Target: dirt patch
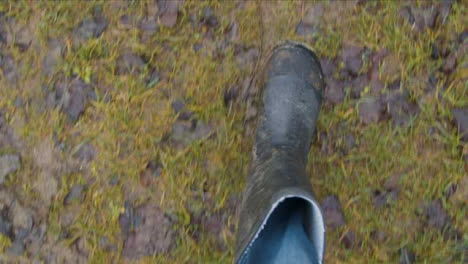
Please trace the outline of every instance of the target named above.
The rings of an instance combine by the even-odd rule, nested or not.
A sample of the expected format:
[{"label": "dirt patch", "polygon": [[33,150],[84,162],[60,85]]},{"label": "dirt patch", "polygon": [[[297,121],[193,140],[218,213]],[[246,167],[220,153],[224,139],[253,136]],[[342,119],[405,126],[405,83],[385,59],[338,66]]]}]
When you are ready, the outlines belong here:
[{"label": "dirt patch", "polygon": [[[175,241],[175,233],[172,228],[172,224],[170,220],[161,209],[154,205],[148,203],[134,209],[134,212],[127,212],[120,216],[120,220],[122,228],[128,230],[124,241],[124,245],[122,255],[129,258],[135,259],[146,256],[151,256],[157,254],[168,252],[174,245]],[[127,227],[124,225],[129,225],[133,227]]]}]

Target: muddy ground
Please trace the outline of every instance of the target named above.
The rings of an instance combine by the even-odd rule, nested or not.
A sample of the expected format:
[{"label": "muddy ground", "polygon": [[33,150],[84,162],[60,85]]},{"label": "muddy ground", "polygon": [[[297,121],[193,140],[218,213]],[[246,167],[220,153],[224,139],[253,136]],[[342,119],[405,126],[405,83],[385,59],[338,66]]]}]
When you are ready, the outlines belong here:
[{"label": "muddy ground", "polygon": [[326,262],[331,263],[466,263],[468,259],[468,5],[463,1],[416,2],[336,1],[325,2],[221,1],[186,2],[166,1],[73,1],[51,2],[1,1],[0,8],[0,257],[2,263],[228,263],[233,259],[238,208],[247,173],[262,85],[261,70],[270,51],[277,44],[287,39],[304,42],[319,55],[327,83],[316,135],[309,158],[308,175],[324,210],[328,228]]}]

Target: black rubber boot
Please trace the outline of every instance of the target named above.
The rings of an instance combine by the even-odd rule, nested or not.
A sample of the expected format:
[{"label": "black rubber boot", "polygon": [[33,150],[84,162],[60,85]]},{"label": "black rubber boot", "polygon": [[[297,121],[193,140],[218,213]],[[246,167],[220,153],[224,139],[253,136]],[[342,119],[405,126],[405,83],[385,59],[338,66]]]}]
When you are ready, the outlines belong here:
[{"label": "black rubber boot", "polygon": [[[325,228],[322,214],[311,189],[308,176],[305,171],[307,158],[319,111],[324,83],[323,76],[319,61],[314,53],[303,45],[289,42],[279,46],[273,51],[265,70],[265,87],[263,93],[263,109],[258,121],[252,161],[241,208],[237,237],[237,244],[234,262],[239,264],[256,263],[284,263],[280,259],[283,250],[291,257],[286,263],[323,263],[325,240]],[[299,237],[296,232],[303,232],[306,243],[288,241],[290,232],[295,237]],[[302,247],[307,257],[296,256],[294,250],[289,250],[288,244],[293,245],[298,244],[295,248]],[[303,261],[309,256],[311,261]]]}]

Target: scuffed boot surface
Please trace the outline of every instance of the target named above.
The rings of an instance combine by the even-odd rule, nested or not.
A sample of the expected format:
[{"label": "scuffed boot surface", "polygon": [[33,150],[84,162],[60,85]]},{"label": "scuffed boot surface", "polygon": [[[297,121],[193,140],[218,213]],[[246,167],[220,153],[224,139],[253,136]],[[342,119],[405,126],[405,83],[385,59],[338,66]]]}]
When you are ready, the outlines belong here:
[{"label": "scuffed boot surface", "polygon": [[[272,257],[271,261],[279,261],[289,256],[295,256],[304,259],[319,260],[323,259],[324,241],[324,231],[323,218],[318,205],[311,190],[309,180],[305,172],[306,160],[320,107],[321,95],[324,84],[321,69],[314,53],[301,45],[292,43],[286,43],[276,48],[273,52],[266,67],[265,78],[265,87],[263,93],[263,109],[258,121],[252,163],[246,185],[239,223],[236,259],[240,263],[251,263],[243,261],[262,261]],[[290,211],[279,218],[281,223],[277,223],[278,219],[273,219],[272,224],[267,227],[267,223],[281,208],[277,207],[283,201],[290,198],[307,204],[308,218],[300,221],[294,217],[295,211]],[[307,249],[295,251],[287,250],[284,245],[300,243]],[[272,252],[284,252],[277,257],[268,256]],[[272,229],[275,233],[259,232],[265,228]],[[296,234],[293,240],[286,234]],[[270,241],[269,236],[274,236],[275,242]],[[265,251],[253,249],[266,247]],[[300,232],[303,225],[307,232]],[[270,250],[270,246],[278,250]]]}]

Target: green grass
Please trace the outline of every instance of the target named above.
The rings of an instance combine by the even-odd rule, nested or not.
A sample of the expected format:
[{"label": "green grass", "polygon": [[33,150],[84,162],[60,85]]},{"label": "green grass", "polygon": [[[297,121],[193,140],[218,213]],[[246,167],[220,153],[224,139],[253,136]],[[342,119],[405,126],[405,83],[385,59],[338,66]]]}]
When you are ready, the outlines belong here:
[{"label": "green grass", "polygon": [[[376,50],[385,47],[397,55],[401,65],[401,82],[415,100],[423,96],[423,86],[418,78],[423,78],[443,64],[443,60],[430,60],[430,42],[443,37],[450,46],[467,25],[467,5],[461,2],[455,3],[446,25],[418,34],[398,18],[399,2],[366,3],[369,7],[381,5],[376,12],[367,12],[364,7],[349,8],[347,3],[337,7],[324,3],[329,16],[323,18],[322,33],[315,42],[295,34],[295,26],[312,2],[245,2],[243,9],[234,2],[186,2],[181,8],[177,24],[174,28],[160,27],[158,33],[148,40],[141,42],[139,29],[122,30],[119,26],[119,16],[128,13],[142,18],[154,3],[147,1],[132,1],[128,8],[118,10],[116,1],[82,2],[11,2],[0,3],[0,10],[21,24],[31,24],[35,38],[28,51],[22,52],[15,46],[7,46],[2,52],[9,54],[18,62],[21,78],[16,88],[2,82],[0,89],[0,105],[9,124],[23,140],[22,169],[6,186],[23,192],[26,206],[39,196],[33,186],[38,177],[30,150],[45,140],[52,140],[54,134],[67,146],[59,159],[68,163],[75,147],[84,142],[93,143],[97,157],[82,171],[66,171],[60,175],[59,189],[44,220],[48,222],[47,237],[55,239],[61,234],[60,216],[66,209],[62,202],[73,183],[89,183],[76,220],[69,229],[70,237],[64,243],[69,245],[82,236],[89,243],[89,263],[125,262],[120,255],[122,244],[118,219],[127,195],[137,194],[139,202],[155,202],[176,219],[177,242],[170,253],[139,260],[147,263],[231,263],[234,252],[236,215],[229,213],[221,234],[226,249],[217,249],[215,234],[204,234],[196,241],[191,234],[195,227],[190,224],[193,210],[210,214],[227,210],[228,200],[241,194],[247,173],[253,136],[246,132],[254,126],[244,121],[244,104],[240,103],[227,110],[223,102],[224,91],[235,83],[240,83],[256,69],[254,63],[244,70],[237,67],[232,46],[227,47],[223,60],[211,56],[216,43],[222,41],[225,28],[235,19],[239,24],[239,38],[234,42],[257,48],[262,52],[262,61],[274,45],[286,39],[307,42],[320,56],[337,57],[344,42]],[[346,227],[327,233],[327,263],[392,263],[399,260],[399,249],[405,245],[415,253],[418,263],[445,263],[461,261],[461,244],[468,244],[467,201],[446,200],[443,195],[449,183],[459,183],[468,174],[461,153],[468,153],[467,145],[462,145],[451,122],[450,108],[468,105],[467,69],[458,68],[451,78],[441,76],[447,87],[440,98],[431,96],[420,106],[420,115],[406,128],[396,128],[386,121],[366,126],[359,123],[357,101],[347,97],[343,103],[331,108],[323,108],[318,123],[318,132],[326,132],[339,148],[345,132],[355,135],[358,147],[343,155],[336,151],[327,155],[321,152],[320,138],[313,144],[309,160],[308,172],[319,200],[330,194],[338,194],[347,222]],[[80,77],[95,88],[98,99],[89,104],[84,114],[76,124],[69,123],[62,111],[45,109],[42,86],[51,87],[60,75]],[[183,149],[176,149],[162,142],[176,119],[171,108],[171,101],[177,98],[184,98],[188,107],[199,119],[212,124],[214,135],[209,139],[193,142]],[[419,210],[421,201],[441,199],[455,227],[465,234],[461,243],[445,239],[439,232],[423,229]],[[101,36],[74,48],[71,31],[85,18],[90,17],[96,8],[100,8],[110,24]],[[64,57],[57,68],[57,74],[48,79],[40,75],[41,62],[49,38],[57,38],[65,43]],[[119,76],[114,73],[119,56],[127,49],[145,57],[149,65],[140,76]],[[388,178],[397,173],[401,174],[399,182],[401,189],[398,200],[386,208],[374,208],[372,195]],[[219,27],[213,30],[214,42],[204,38],[206,29],[197,29],[191,25],[190,14],[201,14],[205,6],[211,6],[218,16]],[[158,159],[163,165],[161,176],[149,187],[141,187],[139,177],[147,162]],[[345,249],[339,241],[347,230],[353,230],[361,244],[350,250]],[[144,79],[150,68],[158,69],[165,77],[151,88],[147,88]],[[117,252],[105,252],[97,244],[103,235],[118,246]],[[388,238],[382,243],[375,243],[369,236],[376,228],[384,231]],[[0,236],[0,250],[5,250],[11,243],[7,237]],[[25,108],[15,108],[14,101],[17,96],[24,97]],[[209,193],[213,204],[206,204],[199,198],[205,192]],[[200,52],[194,52],[191,46],[202,41],[205,45]],[[114,186],[107,184],[114,177],[119,177],[120,183]],[[427,132],[434,127],[438,133],[431,135]],[[0,149],[0,154],[12,151]]]}]

